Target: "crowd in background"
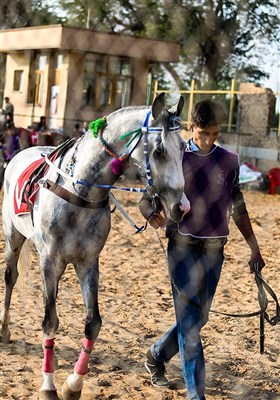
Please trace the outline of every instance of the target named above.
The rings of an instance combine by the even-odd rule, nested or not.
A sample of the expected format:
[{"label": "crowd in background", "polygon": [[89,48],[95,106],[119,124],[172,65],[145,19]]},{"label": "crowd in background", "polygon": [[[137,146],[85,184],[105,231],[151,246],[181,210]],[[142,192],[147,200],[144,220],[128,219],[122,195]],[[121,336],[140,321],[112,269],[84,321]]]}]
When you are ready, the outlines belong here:
[{"label": "crowd in background", "polygon": [[50,130],[47,125],[47,120],[45,116],[40,116],[40,121],[26,128],[20,127],[16,127],[14,123],[14,107],[9,98],[5,96],[3,106],[1,110],[2,125],[0,131],[0,145],[1,155],[5,162],[8,162],[22,149],[36,145],[56,146],[58,142],[70,137],[73,138],[79,138],[88,131],[88,124],[85,120],[81,128],[79,122],[75,123],[73,130],[70,134],[64,134],[62,131]]}]

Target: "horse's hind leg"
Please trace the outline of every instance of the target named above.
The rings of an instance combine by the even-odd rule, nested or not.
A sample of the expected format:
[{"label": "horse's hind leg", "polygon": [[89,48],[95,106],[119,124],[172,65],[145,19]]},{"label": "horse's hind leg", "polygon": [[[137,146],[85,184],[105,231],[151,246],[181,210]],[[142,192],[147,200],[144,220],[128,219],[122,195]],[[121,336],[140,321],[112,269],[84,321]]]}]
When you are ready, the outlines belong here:
[{"label": "horse's hind leg", "polygon": [[5,343],[9,342],[10,337],[9,322],[10,322],[9,311],[13,289],[16,283],[18,276],[18,270],[17,266],[20,252],[24,242],[27,239],[21,234],[13,227],[12,227],[9,234],[6,234],[6,239],[5,260],[6,264],[5,277],[5,288],[4,301],[2,307],[0,321],[0,341]]},{"label": "horse's hind leg", "polygon": [[79,279],[85,306],[87,312],[85,326],[85,335],[81,352],[78,361],[77,361],[74,369],[74,373],[69,376],[62,388],[62,396],[63,400],[76,400],[80,399],[83,383],[83,379],[88,371],[88,365],[92,348],[101,328],[101,318],[99,313],[98,300],[98,285],[99,277],[98,258],[89,268],[81,264],[79,265],[75,265],[75,269]]}]

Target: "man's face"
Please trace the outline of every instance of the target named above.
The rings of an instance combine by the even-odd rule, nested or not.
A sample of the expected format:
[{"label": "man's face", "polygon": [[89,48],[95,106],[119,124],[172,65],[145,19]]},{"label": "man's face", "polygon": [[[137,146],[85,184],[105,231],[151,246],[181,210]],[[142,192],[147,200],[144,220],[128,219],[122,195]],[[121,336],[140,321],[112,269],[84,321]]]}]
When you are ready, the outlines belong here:
[{"label": "man's face", "polygon": [[200,148],[203,153],[208,153],[216,140],[217,140],[220,132],[220,126],[218,125],[213,126],[206,128],[202,128],[194,124],[190,124],[190,130],[192,131],[192,135],[194,143]]}]

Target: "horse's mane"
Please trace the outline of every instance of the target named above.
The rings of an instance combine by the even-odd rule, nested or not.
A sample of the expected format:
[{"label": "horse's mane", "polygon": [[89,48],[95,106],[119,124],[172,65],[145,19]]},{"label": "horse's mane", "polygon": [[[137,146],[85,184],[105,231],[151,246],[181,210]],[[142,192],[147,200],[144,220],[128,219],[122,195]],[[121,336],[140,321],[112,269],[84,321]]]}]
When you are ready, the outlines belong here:
[{"label": "horse's mane", "polygon": [[107,119],[115,118],[115,117],[119,116],[119,115],[124,113],[133,111],[138,110],[142,110],[149,109],[152,107],[148,106],[144,105],[145,106],[128,106],[117,110],[108,115]]}]

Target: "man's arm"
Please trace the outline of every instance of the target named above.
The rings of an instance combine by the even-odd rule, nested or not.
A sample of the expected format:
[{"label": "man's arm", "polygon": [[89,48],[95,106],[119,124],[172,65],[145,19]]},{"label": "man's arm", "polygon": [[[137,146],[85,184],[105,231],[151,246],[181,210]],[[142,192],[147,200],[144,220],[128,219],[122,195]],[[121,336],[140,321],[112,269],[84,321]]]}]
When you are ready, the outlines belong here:
[{"label": "man's arm", "polygon": [[165,227],[167,220],[167,218],[162,214],[164,213],[157,214],[155,213],[153,208],[149,199],[145,197],[142,197],[139,204],[139,209],[141,213],[153,228],[157,229],[161,227]]},{"label": "man's arm", "polygon": [[253,265],[258,262],[260,271],[265,265],[265,263],[260,252],[260,249],[250,221],[243,195],[240,188],[239,181],[239,166],[236,170],[236,175],[233,187],[232,195],[233,205],[233,212],[232,216],[235,223],[237,227],[246,241],[251,250],[251,255],[249,263],[251,271],[253,273]]},{"label": "man's arm", "polygon": [[259,270],[261,270],[265,265],[265,263],[260,252],[260,250],[256,237],[254,233],[248,213],[246,213],[241,215],[235,216],[233,216],[233,219],[237,227],[246,241],[251,250],[251,255],[249,263],[252,273],[253,271],[253,266],[257,261],[259,266]]}]

